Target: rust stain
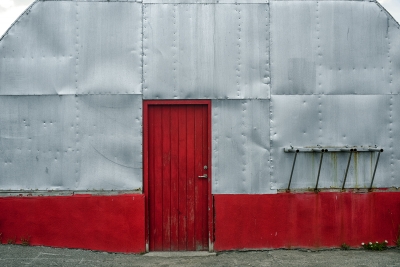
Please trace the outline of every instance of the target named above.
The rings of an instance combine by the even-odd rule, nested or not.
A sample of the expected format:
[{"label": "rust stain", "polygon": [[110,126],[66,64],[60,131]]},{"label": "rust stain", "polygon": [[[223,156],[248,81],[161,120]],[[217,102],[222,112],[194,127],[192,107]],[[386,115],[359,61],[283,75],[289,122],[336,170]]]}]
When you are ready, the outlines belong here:
[{"label": "rust stain", "polygon": [[338,172],[337,165],[338,167],[337,162],[337,154],[335,153],[331,153],[332,166],[333,170],[332,175],[333,173],[333,186],[336,187],[338,186]]},{"label": "rust stain", "polygon": [[354,170],[355,184],[355,188],[358,188],[359,187],[358,182],[358,152],[354,152],[353,161],[354,159]]}]

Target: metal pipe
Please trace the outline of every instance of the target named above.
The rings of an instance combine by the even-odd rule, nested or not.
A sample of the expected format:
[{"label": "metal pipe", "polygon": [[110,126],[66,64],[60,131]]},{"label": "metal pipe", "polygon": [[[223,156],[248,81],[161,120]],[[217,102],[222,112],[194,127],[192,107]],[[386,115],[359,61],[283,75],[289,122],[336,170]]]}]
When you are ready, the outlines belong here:
[{"label": "metal pipe", "polygon": [[378,164],[381,152],[383,152],[383,149],[380,149],[378,153],[378,155],[375,166],[371,182],[369,190],[370,192],[372,189],[373,183],[376,172],[376,171]]},{"label": "metal pipe", "polygon": [[383,152],[383,149],[379,148],[369,148],[368,150],[372,152]]},{"label": "metal pipe", "polygon": [[350,150],[350,155],[348,161],[347,167],[346,170],[345,175],[342,186],[342,190],[344,190],[345,184],[347,178],[349,167],[351,162],[351,158],[353,151],[353,149]]},{"label": "metal pipe", "polygon": [[322,149],[321,154],[319,167],[317,179],[316,184],[314,191],[317,192],[318,190],[318,186],[320,174],[322,163],[324,152],[327,152],[327,149]]},{"label": "metal pipe", "polygon": [[297,155],[297,154],[299,151],[300,150],[296,150],[295,153],[294,159],[291,172],[290,179],[288,185],[287,191],[290,191],[290,187],[292,179],[293,174],[296,161]]}]

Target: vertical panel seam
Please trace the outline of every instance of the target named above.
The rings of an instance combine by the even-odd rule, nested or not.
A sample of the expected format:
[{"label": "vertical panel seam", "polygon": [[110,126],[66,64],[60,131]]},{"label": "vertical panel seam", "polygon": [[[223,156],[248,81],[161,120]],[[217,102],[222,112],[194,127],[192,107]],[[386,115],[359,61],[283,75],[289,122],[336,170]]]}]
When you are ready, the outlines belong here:
[{"label": "vertical panel seam", "polygon": [[[243,186],[242,193],[246,193],[247,190],[246,185],[247,176],[246,175],[246,155],[248,148],[248,146],[246,146],[246,136],[245,132],[246,128],[246,105],[248,100],[240,100],[242,104],[242,116],[241,127],[243,127],[241,130],[242,148],[243,152],[242,157],[243,166],[242,168],[243,182]],[[251,178],[253,177],[250,177],[250,185],[251,183]]]},{"label": "vertical panel seam", "polygon": [[237,59],[238,63],[236,67],[236,73],[237,79],[236,77],[237,83],[237,97],[240,97],[241,90],[240,85],[240,81],[241,73],[240,75],[241,69],[241,25],[241,16],[240,12],[241,12],[239,4],[236,4],[236,10],[238,17],[238,28],[237,39],[238,37],[237,43],[238,53],[238,57]]},{"label": "vertical panel seam", "polygon": [[144,24],[145,16],[144,11],[145,7],[143,3],[141,3],[141,11],[142,15],[141,24],[141,90],[142,99],[143,101],[143,96],[144,78]]},{"label": "vertical panel seam", "polygon": [[268,55],[269,53],[268,66],[270,79],[269,98],[269,119],[268,117],[269,123],[269,161],[270,165],[269,172],[270,178],[269,189],[271,190],[273,186],[272,187],[274,171],[273,168],[273,159],[272,155],[273,149],[272,150],[273,144],[272,136],[273,132],[273,124],[272,120],[273,116],[273,112],[272,103],[273,95],[272,62],[271,53],[272,45],[271,47],[272,41],[271,26],[272,20],[271,7],[271,3],[267,3],[266,5],[268,10],[267,11],[268,16],[267,20],[268,40],[267,45],[268,43]]},{"label": "vertical panel seam", "polygon": [[[211,114],[212,118],[210,118],[211,120],[211,138],[212,138],[211,142],[212,144],[214,140],[215,145],[213,146],[212,147],[212,153],[211,157],[215,160],[212,160],[212,185],[215,184],[212,187],[212,194],[218,193],[218,175],[215,174],[217,174],[218,164],[216,164],[218,161],[218,149],[217,151],[219,137],[218,132],[219,131],[215,129],[220,129],[216,126],[220,124],[218,124],[218,106],[216,100],[211,100]],[[221,101],[218,102],[221,103]]]},{"label": "vertical panel seam", "polygon": [[173,81],[174,99],[178,98],[178,93],[177,95],[178,87],[178,76],[177,72],[178,64],[177,59],[179,51],[178,52],[177,35],[178,30],[177,19],[177,9],[180,7],[176,4],[174,4],[173,7],[173,22],[174,26],[173,37],[173,44],[172,48],[173,54],[173,76],[174,74]]},{"label": "vertical panel seam", "polygon": [[[319,10],[319,2],[316,2],[316,30],[317,42],[316,42],[318,47],[317,52],[318,70],[318,77],[322,76],[321,75],[322,64],[322,60],[319,60],[322,58],[320,34],[320,20],[319,15],[320,17]],[[323,123],[322,116],[323,118],[322,111],[322,100],[321,95],[323,95],[322,93],[318,94],[317,92],[318,96],[318,109],[319,127],[318,142],[321,142],[323,133]],[[319,80],[318,85],[321,89],[322,81],[318,78],[316,78]]]},{"label": "vertical panel seam", "polygon": [[390,161],[391,179],[395,179],[394,168],[394,159],[395,157],[393,147],[393,94],[397,88],[393,88],[393,78],[392,67],[391,52],[390,25],[389,21],[389,17],[387,17],[387,28],[388,50],[389,72],[389,86],[391,87],[390,94],[389,115],[389,136],[390,142],[389,140],[390,149],[389,147],[390,155]]},{"label": "vertical panel seam", "polygon": [[[270,30],[270,7],[269,3],[267,3],[265,4],[266,10],[266,26],[265,24],[266,36],[267,54],[267,58],[265,62],[266,71],[265,75],[266,75],[265,79],[266,79],[268,93],[267,91],[267,99],[270,99],[271,97],[271,71],[270,66],[271,56],[270,49],[271,51]],[[269,87],[268,85],[269,83]]]},{"label": "vertical panel seam", "polygon": [[148,5],[144,4],[143,5],[143,21],[142,25],[143,29],[143,43],[142,45],[143,49],[142,54],[143,52],[143,65],[142,72],[143,70],[142,77],[143,88],[142,95],[143,99],[145,99],[144,95],[146,90],[147,90],[146,79],[145,74],[146,76],[146,60],[147,40],[147,36],[146,38],[147,30],[147,26],[148,20],[146,10],[147,12]]},{"label": "vertical panel seam", "polygon": [[80,163],[79,156],[80,151],[79,148],[80,144],[79,139],[79,112],[78,91],[78,87],[79,89],[78,82],[79,60],[79,4],[77,1],[75,4],[76,11],[75,16],[76,20],[75,21],[76,25],[75,30],[76,35],[75,46],[75,98],[76,120],[75,129],[76,145],[76,149],[75,153],[76,157],[76,162],[75,177],[76,175],[75,185],[76,189],[78,187],[79,179],[79,167]]}]

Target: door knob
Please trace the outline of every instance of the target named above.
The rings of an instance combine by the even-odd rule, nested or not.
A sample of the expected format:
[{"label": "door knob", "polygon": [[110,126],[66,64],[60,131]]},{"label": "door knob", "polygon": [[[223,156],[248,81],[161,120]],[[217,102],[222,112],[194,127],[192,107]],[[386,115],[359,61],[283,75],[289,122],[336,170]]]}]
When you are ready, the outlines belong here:
[{"label": "door knob", "polygon": [[198,176],[198,178],[202,178],[206,179],[209,177],[207,176],[209,175],[205,174],[201,176]]}]

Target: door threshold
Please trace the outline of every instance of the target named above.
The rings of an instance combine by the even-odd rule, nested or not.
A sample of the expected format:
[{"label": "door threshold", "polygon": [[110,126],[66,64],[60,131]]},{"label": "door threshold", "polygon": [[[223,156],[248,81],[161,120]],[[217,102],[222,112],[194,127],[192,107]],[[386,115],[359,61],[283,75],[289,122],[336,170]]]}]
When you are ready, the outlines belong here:
[{"label": "door threshold", "polygon": [[168,258],[175,257],[201,257],[216,256],[216,253],[214,252],[202,251],[154,251],[156,252],[151,252],[144,254],[143,255],[143,256],[156,257],[164,257]]}]

